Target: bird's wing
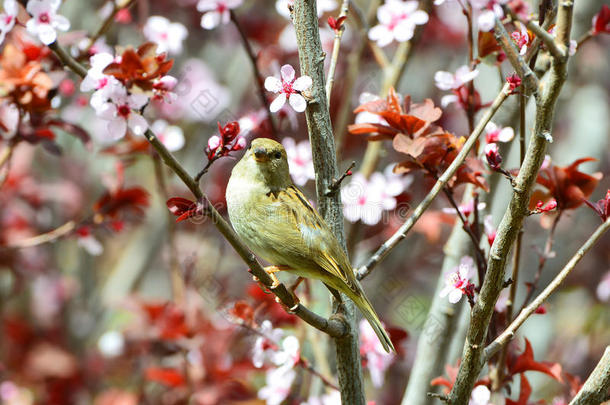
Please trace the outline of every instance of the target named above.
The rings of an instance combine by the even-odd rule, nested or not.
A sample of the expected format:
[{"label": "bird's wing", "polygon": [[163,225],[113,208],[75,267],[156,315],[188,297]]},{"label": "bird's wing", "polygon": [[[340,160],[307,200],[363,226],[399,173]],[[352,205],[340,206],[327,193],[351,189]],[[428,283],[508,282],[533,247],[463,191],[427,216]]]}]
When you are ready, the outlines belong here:
[{"label": "bird's wing", "polygon": [[350,262],[336,237],[319,214],[309,203],[299,189],[293,185],[272,195],[283,205],[291,208],[289,212],[295,228],[299,230],[300,236],[310,252],[317,265],[342,281],[354,292],[358,292],[359,288]]}]

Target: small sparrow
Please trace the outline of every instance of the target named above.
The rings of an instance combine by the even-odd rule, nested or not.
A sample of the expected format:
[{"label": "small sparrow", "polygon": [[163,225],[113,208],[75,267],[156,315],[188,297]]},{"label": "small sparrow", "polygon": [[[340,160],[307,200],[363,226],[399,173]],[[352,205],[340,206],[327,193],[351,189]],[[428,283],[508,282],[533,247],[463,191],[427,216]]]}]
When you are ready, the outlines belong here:
[{"label": "small sparrow", "polygon": [[264,269],[272,277],[276,286],[280,283],[274,273],[284,270],[301,277],[318,279],[330,287],[343,293],[353,301],[371,325],[386,351],[395,351],[393,344],[358,281],[349,260],[336,237],[321,217],[291,180],[286,152],[281,144],[271,139],[261,138],[254,140],[242,158],[233,169],[226,192],[229,217],[235,230],[253,252],[273,265]]}]

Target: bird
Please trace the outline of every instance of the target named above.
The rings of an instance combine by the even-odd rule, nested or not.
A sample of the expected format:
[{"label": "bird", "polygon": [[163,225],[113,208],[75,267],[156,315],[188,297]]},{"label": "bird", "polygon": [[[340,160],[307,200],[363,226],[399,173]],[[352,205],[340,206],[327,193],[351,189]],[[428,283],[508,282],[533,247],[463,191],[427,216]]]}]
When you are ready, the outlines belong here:
[{"label": "bird", "polygon": [[229,217],[234,229],[251,251],[271,264],[264,269],[272,277],[275,288],[280,283],[275,274],[279,271],[287,271],[300,277],[320,280],[329,287],[343,293],[353,301],[373,328],[383,347],[387,352],[396,351],[391,340],[355,275],[354,269],[340,243],[328,225],[291,180],[286,151],[280,143],[268,138],[258,138],[253,140],[243,156],[232,170],[226,190],[226,199]]}]

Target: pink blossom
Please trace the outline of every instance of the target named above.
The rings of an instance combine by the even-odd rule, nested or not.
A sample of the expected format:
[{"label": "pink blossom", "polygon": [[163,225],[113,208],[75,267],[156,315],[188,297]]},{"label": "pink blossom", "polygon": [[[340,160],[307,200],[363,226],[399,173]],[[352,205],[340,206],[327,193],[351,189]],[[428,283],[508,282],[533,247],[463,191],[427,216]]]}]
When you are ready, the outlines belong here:
[{"label": "pink blossom", "polygon": [[484,220],[484,230],[488,240],[489,246],[492,246],[497,234],[497,230],[493,224],[493,219],[491,215],[487,215]]},{"label": "pink blossom", "polygon": [[521,55],[525,55],[530,40],[529,35],[526,28],[522,25],[520,31],[515,31],[511,33],[511,37],[515,42],[518,48]]},{"label": "pink blossom", "polygon": [[18,6],[16,0],[4,0],[3,7],[4,11],[0,15],[0,45],[4,41],[6,34],[11,31],[15,24],[17,18],[18,12]]},{"label": "pink blossom", "polygon": [[144,35],[148,40],[157,43],[157,53],[167,52],[175,54],[180,54],[182,51],[182,43],[187,36],[188,33],[186,27],[179,23],[173,22],[162,16],[150,16],[143,28]]},{"label": "pink blossom", "polygon": [[0,121],[6,129],[6,133],[3,128],[0,132],[0,139],[4,138],[8,138],[12,137],[16,133],[20,115],[19,110],[16,105],[5,100],[0,103]]},{"label": "pink blossom", "polygon": [[115,90],[122,87],[122,85],[115,77],[104,74],[103,71],[109,64],[115,61],[115,57],[108,53],[102,52],[93,55],[90,59],[90,68],[80,85],[80,90],[83,92],[94,91],[90,101],[91,106],[97,111],[108,99]]},{"label": "pink blossom", "polygon": [[266,320],[261,323],[260,333],[255,342],[252,353],[252,362],[255,367],[260,368],[272,358],[272,354],[279,349],[277,345],[284,333],[283,330],[278,328],[274,329],[270,320]]},{"label": "pink blossom", "polygon": [[373,385],[377,387],[383,386],[385,372],[392,362],[395,357],[395,354],[386,352],[371,326],[366,320],[362,319],[359,324],[360,352],[361,356],[364,358],[366,366],[369,371]]},{"label": "pink blossom", "polygon": [[596,292],[598,299],[604,302],[609,302],[610,300],[610,271],[608,271],[602,278],[600,282],[597,287]]},{"label": "pink blossom", "polygon": [[511,141],[514,137],[514,131],[512,127],[501,127],[490,121],[485,127],[486,137],[486,141],[489,145],[489,143],[503,142],[507,142]]},{"label": "pink blossom", "polygon": [[[316,8],[318,17],[321,17],[325,13],[337,9],[337,2],[334,0],[317,0],[316,4]],[[285,18],[290,19],[290,7],[294,7],[294,0],[276,0],[275,7],[277,12]]]},{"label": "pink blossom", "polygon": [[104,249],[102,244],[95,237],[91,231],[90,227],[86,226],[82,226],[76,230],[77,242],[80,247],[81,247],[91,255],[98,256],[102,254]]},{"label": "pink blossom", "polygon": [[200,0],[197,5],[197,10],[204,13],[201,19],[201,26],[205,29],[210,30],[222,24],[227,24],[230,20],[230,11],[235,8],[239,7],[243,2],[243,0]]},{"label": "pink blossom", "polygon": [[522,81],[520,77],[515,73],[505,79],[509,85],[509,88],[511,92],[511,94],[515,92],[515,89],[521,85]]},{"label": "pink blossom", "polygon": [[472,390],[471,397],[469,401],[469,405],[488,405],[491,398],[491,393],[488,387],[484,385],[478,385]]},{"label": "pink blossom", "polygon": [[474,293],[474,285],[469,280],[474,274],[474,262],[471,256],[463,256],[459,265],[454,271],[447,274],[445,281],[446,285],[439,293],[440,297],[448,297],[450,303],[455,304],[461,300],[462,295],[467,295],[472,297]]},{"label": "pink blossom", "polygon": [[296,376],[296,371],[292,368],[280,367],[278,368],[272,368],[267,371],[265,378],[266,384],[258,392],[258,398],[264,400],[267,405],[281,405],[291,391],[291,387]]},{"label": "pink blossom", "polygon": [[309,76],[305,75],[295,79],[295,69],[290,65],[286,64],[281,67],[281,80],[275,77],[267,77],[264,83],[266,90],[280,94],[271,104],[270,107],[270,112],[277,112],[285,103],[287,99],[291,107],[297,112],[301,112],[305,111],[307,104],[306,100],[300,93],[308,89],[312,86],[312,80]]},{"label": "pink blossom", "polygon": [[384,211],[395,209],[397,202],[395,197],[402,193],[408,186],[413,179],[409,176],[402,176],[394,174],[390,165],[384,173],[374,172],[368,180],[360,173],[354,174],[348,184],[341,189],[341,196],[343,204],[343,212],[346,219],[351,222],[361,221],[365,224],[370,225],[378,224],[381,219]]},{"label": "pink blossom", "polygon": [[455,90],[474,79],[474,78],[478,76],[479,72],[477,69],[471,70],[468,66],[464,65],[456,70],[455,74],[445,71],[437,71],[434,76],[436,86],[442,90]]},{"label": "pink blossom", "polygon": [[96,112],[99,117],[107,121],[107,135],[114,140],[118,140],[124,136],[128,127],[137,135],[143,135],[149,125],[139,112],[148,102],[148,97],[142,94],[129,94],[124,87],[117,87],[111,94],[108,101],[103,104]]},{"label": "pink blossom", "polygon": [[428,14],[424,11],[418,9],[418,1],[386,0],[385,4],[381,5],[377,10],[377,18],[380,23],[370,29],[368,35],[369,39],[376,42],[381,47],[388,45],[394,40],[401,42],[409,41],[413,36],[416,25],[421,25],[428,22]]},{"label": "pink blossom", "polygon": [[[462,204],[458,207],[463,216],[466,218],[474,211],[474,200],[470,200],[469,202]],[[457,215],[457,212],[455,208],[443,208],[442,210],[444,213]],[[486,208],[486,202],[481,202],[477,204],[477,210],[480,211]]]},{"label": "pink blossom", "polygon": [[177,126],[171,125],[166,121],[161,119],[157,119],[151,126],[151,129],[157,137],[169,151],[173,152],[182,149],[185,143],[185,140],[183,132],[181,128]]},{"label": "pink blossom", "polygon": [[293,180],[296,185],[301,186],[305,184],[309,180],[315,179],[315,174],[310,143],[306,140],[302,141],[297,144],[293,138],[287,137],[282,140],[282,143],[286,151],[287,156],[290,169],[290,173]]},{"label": "pink blossom", "polygon": [[475,12],[479,29],[479,30],[487,32],[492,30],[495,24],[496,19],[502,19],[504,16],[502,5],[507,3],[510,0],[470,0],[472,7]]},{"label": "pink blossom", "polygon": [[178,82],[176,78],[170,75],[166,75],[154,81],[153,86],[153,100],[171,103],[177,100],[178,96],[173,90],[176,86]]},{"label": "pink blossom", "polygon": [[38,37],[41,42],[48,45],[56,41],[57,37],[56,30],[67,31],[70,27],[70,22],[66,17],[56,14],[61,4],[61,0],[29,0],[27,4],[27,11],[32,15],[31,19],[27,21],[26,26],[28,32]]},{"label": "pink blossom", "polygon": [[294,368],[300,358],[300,347],[298,339],[293,336],[288,336],[282,342],[279,350],[271,354],[271,360],[277,367],[268,370],[266,374],[266,385],[258,391],[258,398],[266,400],[266,404],[279,405],[287,397],[290,392],[290,388],[296,375]]},{"label": "pink blossom", "polygon": [[496,171],[500,170],[502,161],[502,156],[500,155],[498,147],[496,143],[490,143],[485,146],[484,152],[487,162],[491,169]]}]

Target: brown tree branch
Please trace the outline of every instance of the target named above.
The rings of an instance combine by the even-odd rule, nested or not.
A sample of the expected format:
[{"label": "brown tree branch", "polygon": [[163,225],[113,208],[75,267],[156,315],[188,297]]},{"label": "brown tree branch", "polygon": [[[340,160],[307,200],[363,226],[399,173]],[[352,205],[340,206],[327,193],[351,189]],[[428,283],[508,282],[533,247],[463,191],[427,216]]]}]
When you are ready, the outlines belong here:
[{"label": "brown tree branch", "polygon": [[266,111],[268,119],[270,124],[272,135],[277,136],[278,132],[272,115],[269,107],[269,103],[266,95],[266,91],[264,87],[264,80],[259,70],[257,62],[257,57],[252,48],[245,32],[239,22],[233,10],[230,10],[230,17],[239,34],[252,66],[260,100]]},{"label": "brown tree branch", "polygon": [[[337,66],[339,53],[341,42],[342,37],[345,30],[345,24],[342,24],[340,29],[336,30],[335,34],[335,38],[333,44],[333,49],[331,57],[328,75],[326,85],[326,91],[327,105],[330,109],[330,104],[331,94],[334,82],[335,71]],[[349,0],[343,0],[341,6],[340,13],[338,18],[346,17],[349,10]]]},{"label": "brown tree branch", "polygon": [[608,391],[610,388],[610,346],[607,346],[603,355],[599,362],[585,382],[582,388],[568,405],[580,405],[599,404],[608,399]]},{"label": "brown tree branch", "polygon": [[[336,338],[346,335],[348,328],[344,321],[338,317],[324,318],[311,311],[297,301],[292,293],[282,283],[275,288],[271,288],[273,284],[271,277],[266,273],[261,265],[228,223],[212,205],[195,180],[165,147],[149,128],[144,135],[162,160],[182,181],[196,198],[203,205],[205,215],[209,217],[220,232],[249,267],[251,272],[255,276],[279,298],[281,302],[297,316],[312,326]],[[49,45],[63,64],[83,79],[87,73],[86,68],[73,59],[66,51],[55,42]]]},{"label": "brown tree branch", "polygon": [[[318,208],[324,219],[331,228],[345,249],[345,241],[340,193],[336,190],[331,193],[327,193],[338,175],[335,146],[324,83],[324,53],[321,45],[315,0],[295,0],[293,18],[298,44],[301,73],[312,78],[311,99],[305,112],[316,175],[316,185]],[[354,314],[354,303],[342,294],[342,302],[333,301],[333,307],[336,315],[342,317],[349,326],[347,334],[340,338],[335,339],[335,344],[337,359],[337,371],[342,403],[353,405],[362,405],[366,404],[356,321]]]},{"label": "brown tree branch", "polygon": [[605,223],[601,224],[580,248],[551,282],[528,306],[524,308],[510,325],[491,343],[484,349],[483,362],[486,361],[512,340],[517,330],[549,297],[563,282],[584,256],[610,228],[610,218]]},{"label": "brown tree branch", "polygon": [[[474,383],[480,372],[485,340],[495,303],[504,284],[504,275],[507,258],[527,214],[530,195],[545,154],[547,141],[551,136],[554,109],[561,89],[566,79],[566,58],[553,58],[550,71],[535,93],[536,99],[536,119],[533,134],[523,163],[516,178],[512,196],[504,216],[498,228],[496,238],[490,252],[487,273],[479,295],[471,312],[471,320],[457,378],[450,394],[450,404],[454,405],[468,403]],[[573,7],[573,0],[561,0],[559,6],[556,43],[568,47]],[[497,22],[496,27],[498,31],[506,30]]]}]

